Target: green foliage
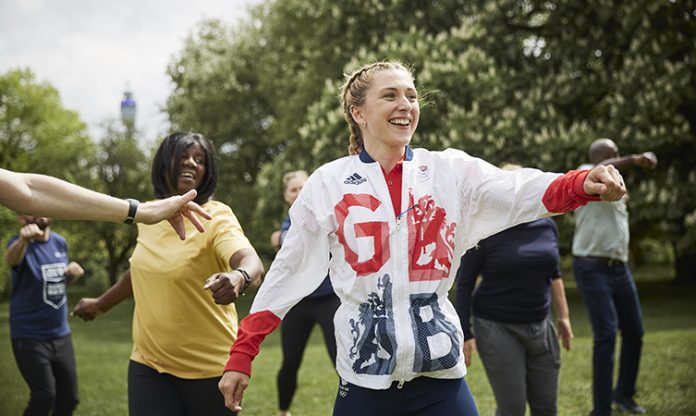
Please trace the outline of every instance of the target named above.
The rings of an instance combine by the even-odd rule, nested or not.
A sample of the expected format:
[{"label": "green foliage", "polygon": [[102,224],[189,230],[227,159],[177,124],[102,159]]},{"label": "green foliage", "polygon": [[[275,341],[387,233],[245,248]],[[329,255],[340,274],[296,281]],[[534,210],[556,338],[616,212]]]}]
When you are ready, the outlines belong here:
[{"label": "green foliage", "polygon": [[[625,154],[654,150],[660,161],[656,172],[642,172],[635,168],[624,172],[631,192],[633,240],[652,238],[674,254],[678,276],[693,275],[694,268],[678,267],[683,258],[696,260],[696,230],[687,219],[696,215],[696,80],[694,7],[682,2],[617,2],[613,0],[539,2],[510,0],[459,2],[372,1],[370,8],[358,1],[267,1],[253,11],[251,20],[234,34],[219,23],[203,24],[200,35],[191,39],[178,62],[197,57],[191,88],[180,81],[173,97],[200,111],[200,128],[229,124],[215,132],[223,137],[219,148],[228,150],[223,174],[230,178],[218,195],[225,199],[232,188],[256,203],[239,206],[242,224],[251,224],[249,235],[261,247],[278,223],[284,209],[278,190],[282,172],[298,168],[312,169],[345,153],[348,136],[337,98],[343,74],[366,62],[392,58],[413,65],[423,100],[421,121],[413,145],[436,149],[456,147],[496,164],[509,161],[553,171],[569,171],[585,161],[588,145],[598,137],[613,137]],[[572,218],[560,218],[563,251],[568,251],[572,234]],[[647,244],[633,244],[636,260],[651,258],[640,250]],[[174,121],[185,113],[170,105],[169,112]],[[225,105],[223,100],[234,101],[226,113],[213,104]]]},{"label": "green foliage", "polygon": [[[0,74],[0,167],[16,171],[27,171],[52,175],[75,182],[83,181],[89,177],[89,161],[95,151],[93,143],[88,138],[85,124],[81,121],[76,113],[63,107],[58,93],[51,85],[38,81],[29,69],[16,69]],[[0,206],[0,242],[4,248],[10,237],[18,232],[19,226],[14,213]],[[9,270],[3,262],[0,266],[0,298],[4,295],[8,286]]]},{"label": "green foliage", "polygon": [[[673,247],[677,268],[677,279],[696,278],[693,267],[679,267],[684,263],[694,265],[696,260],[695,228],[687,221],[696,211],[696,44],[696,8],[693,3],[674,1],[658,2],[644,1],[627,3],[608,0],[591,1],[527,2],[501,0],[493,2],[477,2],[483,24],[497,43],[484,46],[502,68],[514,67],[519,75],[515,86],[538,111],[529,113],[526,119],[533,124],[536,118],[542,125],[530,124],[532,134],[544,133],[545,128],[557,134],[556,144],[543,145],[542,151],[554,156],[543,167],[555,170],[571,168],[582,161],[589,142],[601,136],[614,138],[624,154],[654,150],[660,162],[655,172],[624,171],[631,194],[632,220],[632,238],[637,241],[647,237],[659,239]],[[547,117],[546,108],[552,110],[556,117]]]},{"label": "green foliage", "polygon": [[[631,194],[633,241],[651,238],[673,254],[678,278],[696,277],[696,228],[692,219],[696,213],[696,7],[690,2],[593,0],[588,3],[575,0],[542,1],[496,0],[453,1],[353,0],[268,0],[252,10],[250,19],[234,32],[219,22],[204,22],[169,70],[177,86],[166,110],[178,126],[194,125],[212,135],[222,152],[222,198],[228,198],[257,246],[267,250],[267,236],[277,226],[285,208],[279,195],[280,178],[286,170],[301,168],[309,170],[344,154],[348,135],[339,106],[338,96],[343,74],[370,60],[397,59],[414,66],[422,98],[422,117],[413,145],[437,149],[456,147],[496,164],[510,161],[551,171],[569,171],[585,161],[588,145],[598,137],[614,138],[624,154],[655,151],[660,162],[655,172],[624,171]],[[559,218],[562,252],[568,252],[572,233],[572,217]],[[634,257],[639,261],[651,258],[647,244],[633,244]],[[246,204],[234,205],[238,193],[244,193]]]},{"label": "green foliage", "polygon": [[[151,198],[149,174],[149,162],[132,137],[128,137],[112,122],[105,126],[105,135],[98,147],[87,137],[86,127],[76,113],[63,107],[58,93],[51,85],[37,81],[30,70],[12,70],[0,76],[0,166],[12,170],[48,174],[118,197],[132,197],[144,200]],[[135,243],[136,228],[111,223],[55,221],[52,229],[65,236],[69,244],[69,256],[80,263],[87,272],[83,284],[102,287],[109,283],[114,283],[117,276],[125,268],[128,257]],[[4,247],[10,236],[16,234],[19,228],[15,214],[5,208],[0,208],[0,239]],[[3,261],[0,270],[0,297],[4,296],[8,283],[9,271]]]},{"label": "green foliage", "polygon": [[16,69],[0,75],[0,166],[17,171],[28,171],[47,174],[71,180],[82,179],[81,169],[87,166],[87,161],[95,148],[87,136],[86,127],[75,112],[67,109],[62,106],[58,92],[51,85],[37,81],[33,73],[27,69]]},{"label": "green foliage", "polygon": [[[371,0],[368,5],[363,1],[287,0],[265,2],[251,10],[251,18],[234,31],[215,21],[204,22],[188,38],[183,49],[170,65],[168,73],[176,86],[165,107],[175,128],[200,131],[213,140],[220,154],[220,181],[217,197],[231,205],[257,248],[262,252],[271,255],[268,235],[278,226],[284,210],[280,193],[280,178],[286,170],[301,168],[312,170],[325,161],[310,152],[314,138],[300,137],[300,128],[309,121],[310,107],[322,96],[325,83],[341,79],[345,65],[354,55],[378,47],[390,32],[406,32],[416,27],[427,33],[437,33],[459,24],[465,1]],[[346,137],[339,116],[331,127],[337,137]],[[344,155],[347,144],[341,143],[339,153]]]},{"label": "green foliage", "polygon": [[174,93],[169,97],[166,107],[175,130],[194,131],[201,133],[210,139],[216,148],[219,174],[217,191],[215,197],[231,206],[247,231],[254,208],[253,202],[256,198],[253,181],[261,164],[269,160],[266,136],[267,115],[265,99],[254,92],[258,90],[258,80],[255,73],[254,58],[249,56],[234,40],[237,35],[216,20],[203,23],[197,31],[189,36],[181,53],[170,65],[168,72],[175,85]]},{"label": "green foliage", "polygon": [[[107,194],[124,198],[128,197],[143,200],[152,199],[153,194],[150,177],[150,164],[144,153],[138,146],[134,137],[128,137],[128,129],[124,130],[115,123],[111,122],[106,125],[105,134],[99,144],[99,151],[94,161],[96,175],[91,187]],[[127,261],[135,245],[137,236],[137,227],[120,224],[101,222],[97,222],[89,225],[94,237],[99,241],[99,247],[105,255],[100,266],[105,269],[110,285],[116,283],[118,276],[128,268]],[[91,244],[95,244],[92,238]]]}]

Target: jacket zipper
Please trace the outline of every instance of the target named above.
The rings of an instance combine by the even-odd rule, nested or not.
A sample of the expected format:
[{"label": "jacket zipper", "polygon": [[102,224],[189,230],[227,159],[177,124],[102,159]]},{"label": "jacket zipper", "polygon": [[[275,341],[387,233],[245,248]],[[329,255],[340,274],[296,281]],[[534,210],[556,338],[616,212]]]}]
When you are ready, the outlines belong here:
[{"label": "jacket zipper", "polygon": [[[402,252],[401,247],[402,243],[401,228],[403,213],[401,213],[396,219],[396,229],[395,238],[397,247],[394,258],[395,262],[395,271],[398,276],[399,279],[403,277],[400,272],[402,271]],[[399,368],[398,375],[398,381],[397,388],[400,389],[404,386],[406,376],[407,352],[405,347],[406,343],[399,339],[398,341],[401,348],[396,349],[401,351],[398,355],[397,368]],[[404,299],[407,294],[403,287],[405,286],[402,282],[398,282],[398,298],[399,302],[405,302],[409,299]],[[403,337],[407,333],[406,329],[398,332]],[[397,276],[394,276],[394,287],[397,288]],[[403,317],[400,315],[401,320],[403,321]],[[405,313],[408,313],[408,307]],[[400,322],[402,325],[404,322]]]}]

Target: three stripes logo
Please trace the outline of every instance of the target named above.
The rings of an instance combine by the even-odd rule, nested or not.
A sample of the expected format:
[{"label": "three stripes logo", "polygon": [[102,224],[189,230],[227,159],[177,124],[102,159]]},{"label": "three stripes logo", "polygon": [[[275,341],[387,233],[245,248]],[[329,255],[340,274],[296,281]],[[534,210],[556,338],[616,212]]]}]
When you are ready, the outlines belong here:
[{"label": "three stripes logo", "polygon": [[344,184],[358,185],[367,181],[367,179],[362,177],[357,173],[354,173],[344,180]]}]

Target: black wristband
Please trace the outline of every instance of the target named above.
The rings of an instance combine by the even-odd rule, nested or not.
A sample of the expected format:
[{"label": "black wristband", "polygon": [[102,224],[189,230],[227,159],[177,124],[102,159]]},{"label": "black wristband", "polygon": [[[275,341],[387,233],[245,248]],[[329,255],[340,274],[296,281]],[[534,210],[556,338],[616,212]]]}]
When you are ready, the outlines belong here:
[{"label": "black wristband", "polygon": [[242,290],[243,291],[245,291],[251,283],[252,281],[252,279],[246,270],[237,268],[239,269],[236,269],[234,270],[239,272],[243,275],[244,281],[244,286]]},{"label": "black wristband", "polygon": [[134,221],[138,205],[139,205],[139,201],[135,199],[127,199],[125,200],[129,203],[129,207],[127,216],[124,222],[126,224],[132,224]]}]

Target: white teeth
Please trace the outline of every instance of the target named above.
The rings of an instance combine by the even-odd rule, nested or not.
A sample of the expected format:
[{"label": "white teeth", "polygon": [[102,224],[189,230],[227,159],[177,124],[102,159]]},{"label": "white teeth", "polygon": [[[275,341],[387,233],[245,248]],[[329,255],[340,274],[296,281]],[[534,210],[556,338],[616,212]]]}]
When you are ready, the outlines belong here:
[{"label": "white teeth", "polygon": [[182,172],[180,176],[193,179],[193,175],[191,173],[185,172],[183,174]]},{"label": "white teeth", "polygon": [[390,121],[392,124],[403,125],[405,126],[410,124],[410,120],[406,119],[392,119],[394,120],[390,120]]}]

